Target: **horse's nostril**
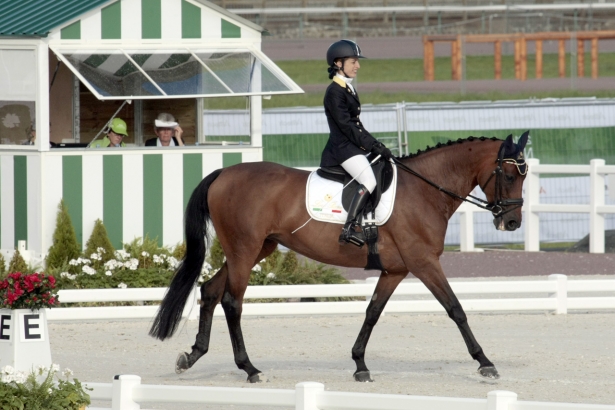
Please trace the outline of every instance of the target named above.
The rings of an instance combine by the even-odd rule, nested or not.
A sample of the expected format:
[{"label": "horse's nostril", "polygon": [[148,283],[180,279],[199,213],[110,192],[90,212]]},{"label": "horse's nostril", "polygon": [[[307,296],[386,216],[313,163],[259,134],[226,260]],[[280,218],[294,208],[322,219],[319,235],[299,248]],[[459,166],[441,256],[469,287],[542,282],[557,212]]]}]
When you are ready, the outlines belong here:
[{"label": "horse's nostril", "polygon": [[517,229],[518,225],[518,222],[515,220],[509,220],[507,224],[507,229],[511,231]]}]

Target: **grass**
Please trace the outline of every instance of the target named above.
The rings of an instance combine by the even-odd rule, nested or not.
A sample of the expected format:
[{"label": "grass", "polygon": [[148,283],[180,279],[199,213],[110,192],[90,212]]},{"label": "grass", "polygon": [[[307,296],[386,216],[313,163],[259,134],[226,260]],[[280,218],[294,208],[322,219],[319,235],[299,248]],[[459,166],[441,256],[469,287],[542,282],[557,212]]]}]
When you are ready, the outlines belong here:
[{"label": "grass", "polygon": [[[403,92],[391,93],[379,92],[361,93],[362,104],[381,104],[401,102],[425,102],[448,101],[453,102],[479,100],[508,100],[512,99],[584,97],[615,98],[615,90],[604,90],[597,92],[585,92],[569,90],[554,91],[507,93],[497,91],[485,93],[419,93]],[[307,85],[322,84],[322,89],[318,92],[295,95],[276,95],[268,100],[263,100],[263,108],[271,108],[305,106],[310,107],[321,106],[325,89],[329,82],[325,64],[321,60],[280,61],[276,64],[299,85]],[[394,59],[372,60],[363,60],[358,78],[359,88],[361,83],[394,82],[423,82],[423,59]],[[466,79],[471,80],[494,79],[494,68],[493,56],[468,56],[466,62]],[[205,109],[248,109],[246,97],[205,98]],[[435,60],[435,81],[451,80],[450,58],[438,56]],[[543,54],[543,78],[558,78],[558,54]],[[615,53],[601,53],[599,60],[599,72],[601,76],[615,76]],[[514,65],[513,56],[503,55],[502,60],[502,79],[514,79]],[[535,58],[532,54],[528,58],[528,79],[535,79]],[[591,75],[591,61],[590,54],[586,52],[585,63],[585,71],[586,77]],[[570,54],[566,55],[566,74],[570,76]]]}]

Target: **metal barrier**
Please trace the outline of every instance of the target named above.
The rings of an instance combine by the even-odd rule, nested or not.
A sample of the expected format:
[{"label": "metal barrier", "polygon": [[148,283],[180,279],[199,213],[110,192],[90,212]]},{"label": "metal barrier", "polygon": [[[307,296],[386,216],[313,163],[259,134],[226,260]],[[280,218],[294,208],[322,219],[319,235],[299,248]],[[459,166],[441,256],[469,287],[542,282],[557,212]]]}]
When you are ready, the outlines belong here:
[{"label": "metal barrier", "polygon": [[[465,311],[495,312],[500,311],[551,311],[557,314],[566,314],[568,310],[588,310],[615,309],[615,295],[604,297],[604,292],[615,293],[615,279],[593,280],[567,280],[566,275],[552,274],[545,280],[519,281],[512,280],[496,281],[451,282],[451,287],[457,295],[512,295],[516,297],[460,299]],[[368,278],[365,283],[330,285],[286,285],[248,286],[244,299],[294,299],[320,297],[359,297],[366,300],[309,303],[299,302],[265,303],[244,303],[243,316],[266,316],[364,314],[378,278]],[[67,320],[130,319],[143,318],[150,319],[155,315],[158,305],[142,306],[72,307],[48,309],[47,316],[48,321]],[[136,301],[157,301],[163,298],[166,288],[147,289],[114,289],[60,290],[58,296],[61,303]],[[442,306],[433,298],[422,300],[416,298],[432,294],[421,282],[404,282],[399,285],[385,309],[384,313],[411,313],[444,312]],[[198,310],[197,287],[184,308],[184,316],[192,320],[197,318]],[[568,297],[569,292],[586,294],[601,293],[597,296]],[[219,304],[213,315],[221,317],[225,314]]]}]

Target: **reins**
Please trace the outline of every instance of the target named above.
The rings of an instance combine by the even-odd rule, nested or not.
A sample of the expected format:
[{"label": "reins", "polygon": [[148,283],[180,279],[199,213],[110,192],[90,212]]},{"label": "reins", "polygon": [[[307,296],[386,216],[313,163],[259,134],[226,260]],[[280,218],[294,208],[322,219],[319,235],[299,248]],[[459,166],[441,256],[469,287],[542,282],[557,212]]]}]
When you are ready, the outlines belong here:
[{"label": "reins", "polygon": [[[498,153],[497,164],[496,168],[481,188],[483,191],[492,178],[496,175],[495,192],[495,198],[494,202],[489,202],[473,195],[469,194],[470,199],[461,196],[437,184],[413,170],[404,164],[397,158],[392,158],[396,166],[417,177],[438,190],[451,197],[474,205],[482,209],[490,211],[495,219],[500,217],[522,206],[523,204],[523,198],[508,199],[504,200],[501,197],[501,180],[503,172],[503,144]],[[514,206],[504,211],[503,207],[508,207]]]}]

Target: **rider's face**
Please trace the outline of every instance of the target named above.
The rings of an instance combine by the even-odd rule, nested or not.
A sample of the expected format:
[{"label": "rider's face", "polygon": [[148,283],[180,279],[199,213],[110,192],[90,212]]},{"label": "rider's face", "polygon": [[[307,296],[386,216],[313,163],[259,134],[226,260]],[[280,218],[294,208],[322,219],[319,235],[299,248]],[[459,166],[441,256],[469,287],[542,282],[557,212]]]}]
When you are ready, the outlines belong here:
[{"label": "rider's face", "polygon": [[340,61],[337,62],[338,67],[342,68],[344,74],[349,78],[355,78],[360,67],[359,58],[346,58],[343,63]]}]

